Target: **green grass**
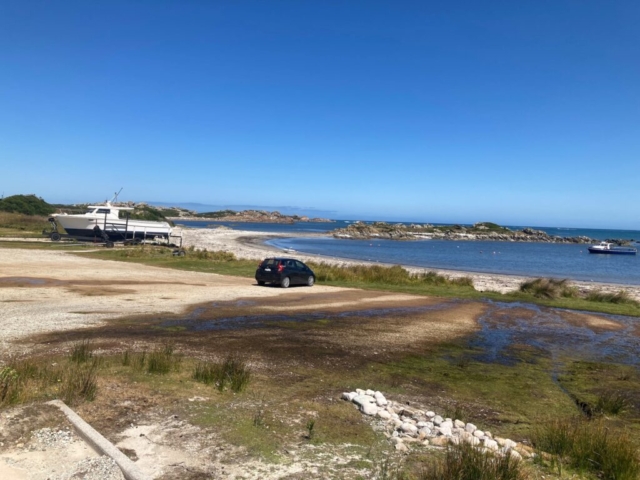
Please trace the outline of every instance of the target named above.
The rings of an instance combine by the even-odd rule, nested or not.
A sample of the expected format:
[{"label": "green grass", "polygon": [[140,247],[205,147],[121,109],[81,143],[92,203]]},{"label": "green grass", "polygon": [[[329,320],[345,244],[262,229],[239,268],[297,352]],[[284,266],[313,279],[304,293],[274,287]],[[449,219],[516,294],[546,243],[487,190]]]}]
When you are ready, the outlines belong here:
[{"label": "green grass", "polygon": [[539,278],[523,282],[520,287],[520,291],[532,295],[537,298],[547,299],[570,298],[574,298],[578,296],[578,292],[576,288],[569,285],[569,281],[565,279],[560,280],[551,278]]},{"label": "green grass", "polygon": [[[546,295],[530,291],[516,291],[503,294],[496,292],[479,292],[473,288],[471,280],[466,277],[456,279],[430,272],[419,275],[412,275],[402,267],[362,266],[336,267],[325,264],[309,263],[316,273],[318,282],[325,285],[369,290],[388,291],[446,298],[457,298],[475,300],[487,299],[504,302],[525,302],[558,308],[605,313],[619,315],[640,316],[640,304],[634,301],[613,303],[595,297],[591,299],[571,296],[567,292],[573,292],[573,288],[564,281],[554,281],[563,284],[564,294],[550,298]],[[82,253],[93,258],[123,261],[191,271],[197,271],[250,278],[254,277],[258,261],[236,259],[230,252],[210,252],[190,249],[185,257],[174,257],[169,249],[161,247],[144,246],[121,249]]]},{"label": "green grass", "polygon": [[227,388],[236,394],[246,389],[251,378],[251,371],[245,361],[236,356],[228,356],[223,362],[199,362],[195,367],[192,377],[195,380],[207,384],[214,384],[221,393]]},{"label": "green grass", "polygon": [[635,442],[623,432],[612,432],[604,422],[571,420],[555,420],[542,425],[537,428],[533,438],[535,447],[541,452],[555,456],[558,462],[565,464],[580,472],[589,472],[604,480],[636,480],[640,475],[640,459]]},{"label": "green grass", "polygon": [[431,462],[426,462],[416,480],[525,480],[527,476],[522,467],[521,462],[508,455],[501,456],[486,452],[465,443],[458,446],[448,447],[444,456]]},{"label": "green grass", "polygon": [[0,211],[0,236],[11,237],[42,237],[42,231],[50,226],[47,217],[34,215],[27,215],[20,213],[13,213]]}]

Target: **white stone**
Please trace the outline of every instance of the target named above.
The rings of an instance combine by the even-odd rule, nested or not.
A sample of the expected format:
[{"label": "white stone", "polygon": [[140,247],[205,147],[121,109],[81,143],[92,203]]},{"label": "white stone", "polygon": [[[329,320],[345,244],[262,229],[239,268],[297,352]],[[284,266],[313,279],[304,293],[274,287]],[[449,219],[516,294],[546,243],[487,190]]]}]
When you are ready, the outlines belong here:
[{"label": "white stone", "polygon": [[420,421],[416,423],[416,425],[419,429],[420,428],[428,426],[428,422],[422,421]]},{"label": "white stone", "polygon": [[441,435],[447,436],[451,436],[452,434],[452,430],[449,424],[443,424],[436,428],[436,431],[439,431]]},{"label": "white stone", "polygon": [[366,404],[374,404],[375,402],[376,401],[372,397],[364,395],[359,395],[355,397],[354,397],[352,401],[357,405],[361,407]]},{"label": "white stone", "polygon": [[403,441],[403,439],[399,437],[397,435],[393,437],[392,437],[391,441],[393,444],[402,443]]},{"label": "white stone", "polygon": [[451,420],[446,420],[440,424],[440,428],[446,428],[451,429],[453,428],[453,424]]},{"label": "white stone", "polygon": [[386,399],[383,394],[379,392],[375,392],[374,395],[374,397],[378,406],[386,406],[388,403]]},{"label": "white stone", "polygon": [[460,428],[464,428],[465,426],[465,422],[463,422],[460,420],[456,419],[454,422],[455,427]]},{"label": "white stone", "polygon": [[397,429],[401,427],[403,423],[402,421],[398,419],[393,419],[394,427]]},{"label": "white stone", "polygon": [[403,443],[398,443],[395,445],[395,449],[398,451],[402,452],[406,452],[408,451],[408,447]]},{"label": "white stone", "polygon": [[392,415],[391,413],[392,418],[396,420],[398,420],[400,418],[398,414],[397,413],[393,413]]},{"label": "white stone", "polygon": [[485,447],[490,450],[495,451],[496,451],[500,448],[499,447],[496,441],[488,438],[485,438],[483,442]]},{"label": "white stone", "polygon": [[474,436],[478,438],[481,438],[485,436],[485,433],[483,431],[479,430],[475,430],[473,433]]},{"label": "white stone", "polygon": [[395,438],[399,436],[399,435],[398,431],[395,431],[395,429],[392,433],[392,437]]},{"label": "white stone", "polygon": [[378,409],[377,415],[381,418],[385,420],[389,420],[391,417],[391,416],[386,410],[380,409],[379,411]]},{"label": "white stone", "polygon": [[343,399],[351,402],[357,395],[357,393],[355,392],[345,392],[341,395]]},{"label": "white stone", "polygon": [[400,428],[403,432],[411,434],[415,434],[418,430],[416,426],[411,423],[406,422],[402,424]]},{"label": "white stone", "polygon": [[477,428],[476,426],[470,423],[467,423],[465,426],[465,431],[469,433],[473,433]]},{"label": "white stone", "polygon": [[356,389],[356,393],[359,395],[364,395],[365,393],[365,391],[361,389]]},{"label": "white stone", "polygon": [[493,438],[492,434],[490,433],[492,432],[486,431],[485,432],[485,436],[491,439]]},{"label": "white stone", "polygon": [[386,409],[389,413],[393,415],[396,414],[396,413],[393,407],[389,405],[387,405]]},{"label": "white stone", "polygon": [[514,449],[510,449],[509,452],[510,457],[517,460],[522,460],[522,455]]},{"label": "white stone", "polygon": [[372,396],[373,397],[375,393],[373,390],[368,389],[365,391],[365,395],[370,396]]},{"label": "white stone", "polygon": [[444,421],[442,417],[438,415],[435,415],[432,420],[435,425],[438,426]]},{"label": "white stone", "polygon": [[427,411],[426,414],[427,417],[432,418],[436,416],[435,412],[431,411]]},{"label": "white stone", "polygon": [[372,416],[376,415],[378,412],[378,408],[375,404],[369,403],[365,403],[360,406],[360,411],[364,414]]},{"label": "white stone", "polygon": [[517,444],[517,443],[509,439],[505,439],[504,444],[503,446],[508,449],[512,449],[516,448]]},{"label": "white stone", "polygon": [[425,437],[432,436],[432,430],[426,427],[422,427],[424,428],[419,429],[419,434],[424,436]]}]

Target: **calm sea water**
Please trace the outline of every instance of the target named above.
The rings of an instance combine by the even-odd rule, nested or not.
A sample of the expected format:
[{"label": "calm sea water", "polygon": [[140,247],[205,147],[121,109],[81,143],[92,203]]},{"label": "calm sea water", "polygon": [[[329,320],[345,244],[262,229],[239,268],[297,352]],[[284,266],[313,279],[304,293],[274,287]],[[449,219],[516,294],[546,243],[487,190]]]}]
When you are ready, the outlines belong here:
[{"label": "calm sea water", "polygon": [[[292,238],[280,238],[267,242],[278,248],[290,248],[299,252],[392,264],[397,264],[465,271],[565,278],[589,281],[619,283],[640,285],[640,256],[595,255],[587,253],[587,245],[469,241],[453,241],[433,240],[404,242],[387,240],[347,240],[325,237],[297,238],[295,233],[323,233],[346,226],[351,222],[276,224],[228,222],[197,222],[183,221],[183,225],[198,228],[213,227],[221,225],[240,230],[290,233]],[[584,229],[567,229],[548,227],[534,227],[553,235],[570,236],[586,236],[596,239],[618,238],[640,239],[640,231]]]}]

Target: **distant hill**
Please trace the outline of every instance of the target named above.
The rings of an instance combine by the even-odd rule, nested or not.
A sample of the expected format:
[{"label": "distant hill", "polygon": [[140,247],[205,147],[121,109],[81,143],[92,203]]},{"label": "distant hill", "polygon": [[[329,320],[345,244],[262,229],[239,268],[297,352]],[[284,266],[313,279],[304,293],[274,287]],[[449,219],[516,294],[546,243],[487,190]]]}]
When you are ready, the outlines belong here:
[{"label": "distant hill", "polygon": [[33,194],[31,195],[15,195],[4,198],[0,200],[0,211],[30,215],[46,216],[54,213],[55,208],[42,199]]}]

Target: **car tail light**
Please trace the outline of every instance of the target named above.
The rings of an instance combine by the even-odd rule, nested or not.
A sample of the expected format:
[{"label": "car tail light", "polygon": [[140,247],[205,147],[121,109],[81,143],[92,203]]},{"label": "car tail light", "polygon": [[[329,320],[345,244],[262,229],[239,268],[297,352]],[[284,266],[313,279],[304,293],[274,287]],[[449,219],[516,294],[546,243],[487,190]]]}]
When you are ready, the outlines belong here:
[{"label": "car tail light", "polygon": [[277,272],[280,273],[284,270],[284,264],[282,263],[281,262],[278,266]]}]

